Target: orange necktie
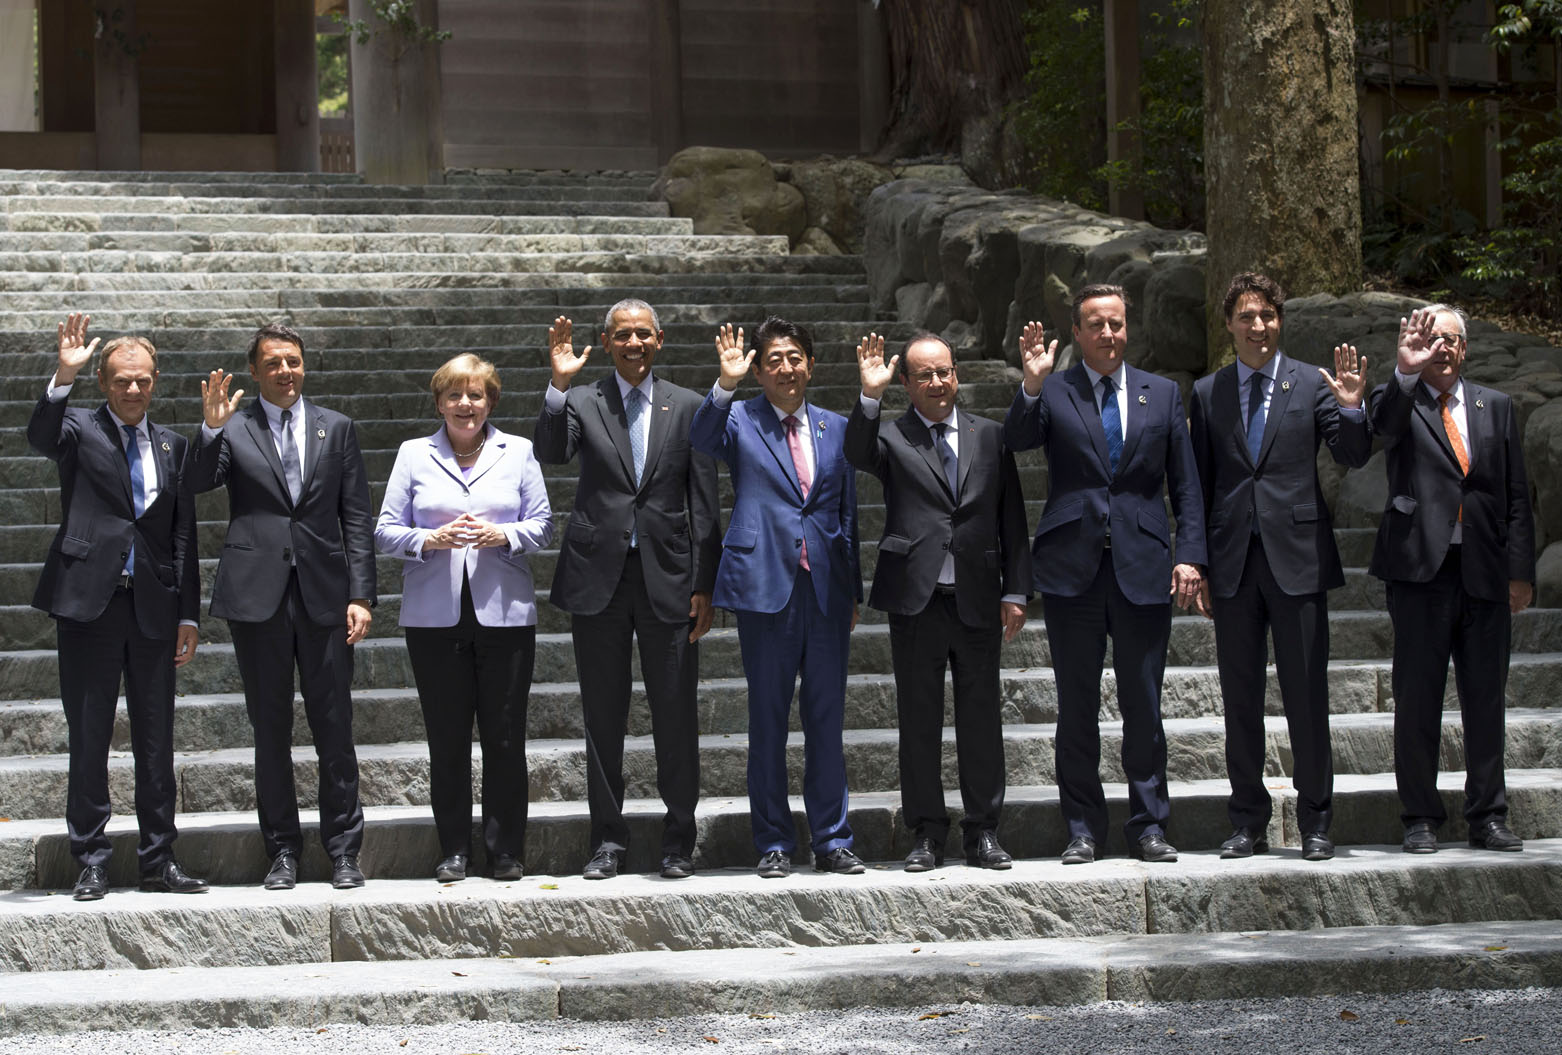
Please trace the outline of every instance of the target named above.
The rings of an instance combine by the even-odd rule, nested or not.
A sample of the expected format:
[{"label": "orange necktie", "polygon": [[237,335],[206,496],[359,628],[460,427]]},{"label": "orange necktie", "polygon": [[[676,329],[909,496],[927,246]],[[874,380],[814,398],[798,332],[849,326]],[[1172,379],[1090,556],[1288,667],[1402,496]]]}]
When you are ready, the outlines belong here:
[{"label": "orange necktie", "polygon": [[[1449,407],[1451,393],[1444,393],[1438,396],[1443,426],[1461,469],[1462,474],[1467,476],[1469,471],[1469,458],[1460,433]],[[1457,516],[1462,523],[1462,503]]]}]

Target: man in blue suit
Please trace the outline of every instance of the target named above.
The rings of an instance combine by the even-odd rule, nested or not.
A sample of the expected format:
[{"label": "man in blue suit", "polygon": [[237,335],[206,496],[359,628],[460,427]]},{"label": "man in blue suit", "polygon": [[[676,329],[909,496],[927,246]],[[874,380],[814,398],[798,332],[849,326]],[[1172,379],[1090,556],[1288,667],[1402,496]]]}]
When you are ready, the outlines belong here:
[{"label": "man in blue suit", "polygon": [[[1124,829],[1131,855],[1147,861],[1176,861],[1177,851],[1167,840],[1166,746],[1159,708],[1173,598],[1182,608],[1198,604],[1205,553],[1203,499],[1179,389],[1173,381],[1127,366],[1126,292],[1117,285],[1088,285],[1077,291],[1072,304],[1073,338],[1083,360],[1058,376],[1051,376],[1058,341],[1045,344],[1041,323],[1027,323],[1021,341],[1024,380],[1005,422],[1006,444],[1014,451],[1045,447],[1049,466],[1049,491],[1033,544],[1034,581],[1042,599],[1058,695],[1056,766],[1061,809],[1070,834],[1063,864],[1093,862],[1106,839],[1107,809],[1099,773],[1100,684],[1107,637],[1112,636],[1118,701],[1123,721],[1122,764],[1129,786],[1129,814]],[[1168,494],[1177,526],[1175,562],[1165,501]]]},{"label": "man in blue suit", "polygon": [[[757,330],[754,351],[745,351],[743,331],[724,326],[717,337],[721,376],[693,418],[689,440],[694,448],[727,463],[735,497],[714,586],[713,604],[736,612],[742,657],[748,685],[749,735],[748,788],[759,875],[771,879],[789,876],[796,837],[787,795],[785,752],[794,685],[801,674],[799,705],[805,740],[804,798],[816,871],[858,874],[866,868],[852,850],[842,736],[849,636],[862,595],[856,519],[855,473],[843,454],[846,419],[805,402],[814,359],[811,334],[803,327],[771,316]],[[734,405],[733,392],[751,367],[763,394]]]}]

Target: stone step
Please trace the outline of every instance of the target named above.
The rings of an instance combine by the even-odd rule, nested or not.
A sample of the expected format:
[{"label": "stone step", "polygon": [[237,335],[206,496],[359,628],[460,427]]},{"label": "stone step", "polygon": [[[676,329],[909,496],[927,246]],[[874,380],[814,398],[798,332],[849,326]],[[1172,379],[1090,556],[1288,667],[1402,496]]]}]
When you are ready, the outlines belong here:
[{"label": "stone step", "polygon": [[200,197],[132,195],[81,196],[69,194],[21,197],[0,197],[0,222],[10,226],[34,224],[33,217],[78,215],[97,218],[88,223],[112,226],[114,214],[203,215],[232,216],[236,227],[244,221],[240,218],[257,215],[383,215],[582,216],[605,217],[621,216],[666,217],[671,214],[666,202],[645,200],[642,196],[610,192],[608,197],[581,197],[573,195],[517,198],[428,198],[319,196],[318,190],[314,196]]},{"label": "stone step", "polygon": [[428,234],[451,235],[498,234],[693,234],[693,221],[685,217],[654,217],[443,214],[398,215],[394,214],[325,215],[261,213],[227,214],[196,213],[176,214],[115,212],[105,213],[0,213],[9,222],[0,228],[2,243],[15,248],[55,249],[80,247],[79,241],[53,241],[57,238],[123,236],[130,242],[122,248],[154,249],[165,239],[181,234],[238,237],[262,235],[307,235]]},{"label": "stone step", "polygon": [[[1063,1006],[1112,1000],[1132,1003],[1333,996],[1344,992],[1391,993],[1443,989],[1454,977],[1463,991],[1551,986],[1562,971],[1562,934],[1526,922],[1482,921],[1471,923],[1171,934],[1138,933],[1096,937],[958,941],[920,939],[872,944],[639,952],[585,956],[490,957],[435,960],[313,962],[267,966],[198,968],[199,985],[183,965],[159,969],[14,973],[7,977],[7,1019],[0,1033],[73,1034],[85,1030],[159,1030],[187,1038],[191,1030],[275,1028],[317,1032],[334,1025],[406,1026],[463,1025],[479,1017],[506,1023],[640,1020],[669,1007],[681,1014],[771,1015],[855,1008],[953,1008],[957,1005]],[[330,928],[316,928],[315,936],[330,942]],[[749,892],[736,875],[733,889]]]},{"label": "stone step", "polygon": [[[334,891],[317,881],[325,871],[307,854],[303,885],[291,892],[264,892],[256,882],[266,865],[256,836],[239,886],[193,897],[128,895],[120,890],[88,906],[41,893],[12,895],[1,918],[0,969],[21,972],[300,965],[335,961],[420,961],[514,956],[517,960],[639,952],[1054,938],[1078,939],[1147,934],[1194,936],[1225,932],[1522,922],[1545,934],[1562,892],[1562,843],[1552,839],[1532,841],[1521,854],[1498,854],[1453,847],[1432,857],[1401,854],[1396,845],[1346,845],[1335,861],[1319,864],[1285,852],[1225,863],[1214,853],[1188,853],[1169,866],[1110,859],[1085,868],[1024,859],[1003,873],[956,866],[910,874],[894,866],[851,877],[800,872],[783,881],[754,877],[750,860],[682,882],[632,874],[597,883],[567,873],[499,884],[476,878],[454,885],[382,878],[373,856],[390,832],[373,818],[368,823],[362,862],[372,879],[361,891]],[[204,875],[194,838],[188,833],[179,842],[182,863]]]},{"label": "stone step", "polygon": [[[255,809],[253,743],[237,729],[229,747],[177,754],[178,808],[181,813],[246,812]],[[367,807],[429,804],[429,758],[421,727],[412,727],[407,741],[372,745],[356,738],[362,801]],[[62,754],[0,757],[0,799],[12,821],[57,816],[67,796],[68,757]],[[1226,778],[1224,721],[1217,717],[1166,719],[1169,779],[1186,782]],[[529,801],[536,802],[587,799],[585,740],[528,739]],[[1392,714],[1338,715],[1331,726],[1337,774],[1382,774],[1393,770]],[[844,742],[848,784],[855,794],[898,790],[898,732],[894,728],[847,729]],[[1562,761],[1562,710],[1522,709],[1508,714],[1506,762],[1509,771],[1552,768]],[[1054,725],[1009,725],[1004,728],[1006,785],[1019,787],[1056,784]],[[741,734],[708,734],[700,739],[702,798],[746,796],[748,736]],[[650,737],[631,737],[625,742],[625,794],[632,798],[657,798],[656,761]],[[118,752],[109,759],[110,800],[115,813],[134,815],[133,758]],[[1284,718],[1267,720],[1266,773],[1275,778],[1289,777],[1291,760]],[[1102,780],[1121,784],[1126,780],[1121,767],[1122,723],[1101,723]],[[301,744],[293,754],[300,805],[317,806],[318,772],[312,748]],[[1444,713],[1441,770],[1464,771],[1462,727],[1457,709]],[[794,732],[787,746],[789,794],[802,795],[803,737]],[[942,749],[944,787],[959,788],[953,728],[945,727]],[[474,746],[472,757],[476,799],[482,801],[480,751]]]},{"label": "stone step", "polygon": [[573,183],[524,185],[474,184],[457,186],[429,185],[374,185],[346,182],[330,186],[240,182],[219,184],[203,181],[134,184],[42,180],[34,181],[0,181],[0,198],[11,212],[40,211],[76,197],[103,209],[102,202],[121,200],[160,204],[168,199],[206,207],[201,211],[227,211],[213,207],[251,200],[273,206],[291,201],[314,200],[321,197],[340,202],[400,203],[405,201],[498,203],[515,201],[540,202],[612,203],[622,201],[644,202],[649,185],[633,182],[599,185]]},{"label": "stone step", "polygon": [[[45,181],[80,183],[121,183],[133,188],[149,184],[190,183],[220,185],[236,183],[336,186],[346,184],[365,185],[362,175],[354,173],[253,172],[247,171],[161,170],[115,171],[110,170],[0,169],[0,181]],[[622,183],[650,186],[659,173],[652,171],[605,170],[587,172],[556,170],[499,170],[461,168],[444,170],[446,185],[575,185],[612,185]]]}]

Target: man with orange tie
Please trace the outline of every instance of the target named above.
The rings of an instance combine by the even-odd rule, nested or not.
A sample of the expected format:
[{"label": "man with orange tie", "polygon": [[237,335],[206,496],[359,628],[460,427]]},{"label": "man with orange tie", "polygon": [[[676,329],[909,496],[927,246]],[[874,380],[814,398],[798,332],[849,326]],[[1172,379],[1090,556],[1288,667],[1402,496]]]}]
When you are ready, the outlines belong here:
[{"label": "man with orange tie", "polygon": [[1467,774],[1463,809],[1470,846],[1497,851],[1521,851],[1523,842],[1508,828],[1504,778],[1505,698],[1513,615],[1531,604],[1535,579],[1534,524],[1515,408],[1507,394],[1462,380],[1461,371],[1467,348],[1465,317],[1457,309],[1434,303],[1401,320],[1395,376],[1371,394],[1371,427],[1385,442],[1389,494],[1369,571],[1383,580],[1395,636],[1392,675],[1395,710],[1395,767],[1407,853],[1433,853],[1446,812],[1436,785],[1447,670],[1452,658],[1462,719]]}]

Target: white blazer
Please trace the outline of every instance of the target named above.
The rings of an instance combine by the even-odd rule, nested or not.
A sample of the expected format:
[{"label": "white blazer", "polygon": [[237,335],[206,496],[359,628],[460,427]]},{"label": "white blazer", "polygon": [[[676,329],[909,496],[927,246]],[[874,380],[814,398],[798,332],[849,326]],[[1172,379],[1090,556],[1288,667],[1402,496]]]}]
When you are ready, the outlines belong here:
[{"label": "white blazer", "polygon": [[[398,451],[375,530],[377,551],[404,561],[400,626],[451,627],[459,621],[463,572],[469,580],[477,619],[483,626],[531,626],[538,621],[533,580],[526,554],[545,548],[554,538],[554,523],[543,476],[529,440],[487,426],[488,439],[468,477],[462,475],[442,425],[432,436],[405,441]],[[435,529],[468,512],[503,529],[510,547],[423,550],[423,542]]]}]

